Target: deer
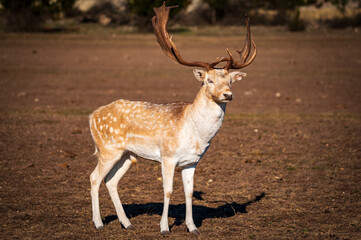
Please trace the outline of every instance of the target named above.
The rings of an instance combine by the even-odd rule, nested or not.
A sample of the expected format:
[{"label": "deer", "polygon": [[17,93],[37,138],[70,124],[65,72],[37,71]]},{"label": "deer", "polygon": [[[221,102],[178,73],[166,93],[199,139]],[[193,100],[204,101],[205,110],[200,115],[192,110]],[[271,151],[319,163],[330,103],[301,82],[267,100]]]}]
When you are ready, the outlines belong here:
[{"label": "deer", "polygon": [[[120,99],[97,109],[89,116],[90,131],[95,145],[95,153],[99,161],[90,176],[93,220],[94,224],[97,229],[103,228],[99,207],[99,188],[103,178],[116,211],[118,219],[125,229],[134,229],[126,215],[118,195],[117,187],[120,180],[132,164],[136,163],[138,157],[159,162],[161,167],[164,195],[164,202],[160,225],[161,234],[169,234],[168,215],[170,200],[173,189],[173,179],[176,167],[180,167],[185,195],[186,211],[185,223],[189,232],[195,234],[200,234],[193,220],[192,203],[195,168],[210,146],[211,142],[221,127],[225,114],[226,106],[232,99],[231,84],[242,79],[246,74],[238,71],[230,72],[250,65],[256,57],[257,51],[255,43],[251,38],[249,21],[246,15],[247,37],[242,50],[237,50],[240,56],[240,60],[235,60],[227,47],[228,57],[217,58],[214,62],[188,61],[183,58],[166,30],[170,9],[178,6],[166,6],[164,2],[161,7],[154,8],[155,15],[152,19],[154,33],[159,44],[165,55],[182,65],[203,68],[204,70],[194,69],[193,72],[196,79],[203,84],[192,103],[182,102],[159,104],[147,102]],[[225,63],[224,67],[215,67],[221,63]],[[252,45],[254,49],[252,56],[250,57]]]}]

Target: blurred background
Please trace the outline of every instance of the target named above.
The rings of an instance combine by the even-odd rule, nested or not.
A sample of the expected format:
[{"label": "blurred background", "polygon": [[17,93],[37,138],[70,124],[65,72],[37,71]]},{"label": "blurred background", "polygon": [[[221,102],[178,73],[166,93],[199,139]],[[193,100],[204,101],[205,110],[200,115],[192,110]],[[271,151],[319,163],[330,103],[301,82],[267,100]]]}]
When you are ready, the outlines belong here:
[{"label": "blurred background", "polygon": [[[242,0],[168,0],[166,5],[180,5],[177,9],[171,12],[171,23],[186,26],[206,26],[215,25],[226,26],[242,24],[243,19],[239,17],[247,13],[252,18],[252,25],[284,26],[290,31],[304,31],[308,29],[331,28],[358,28],[361,23],[361,0],[355,0],[258,0],[254,1]],[[84,24],[96,24],[106,27],[116,27],[123,26],[123,31],[151,31],[150,19],[153,15],[153,6],[160,6],[163,1],[159,0],[0,0],[0,15],[1,31],[79,31]]]}]

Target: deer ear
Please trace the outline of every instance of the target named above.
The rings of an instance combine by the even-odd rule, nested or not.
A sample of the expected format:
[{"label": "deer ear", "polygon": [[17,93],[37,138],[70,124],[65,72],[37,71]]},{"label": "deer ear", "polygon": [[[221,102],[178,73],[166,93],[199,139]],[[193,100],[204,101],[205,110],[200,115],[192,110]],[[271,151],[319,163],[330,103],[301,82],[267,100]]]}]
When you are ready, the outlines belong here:
[{"label": "deer ear", "polygon": [[194,76],[195,76],[197,80],[203,82],[205,80],[206,72],[202,70],[194,69],[193,70]]},{"label": "deer ear", "polygon": [[236,81],[238,81],[242,79],[244,76],[245,78],[247,74],[243,72],[230,72],[232,73],[228,73],[230,74],[232,83]]}]

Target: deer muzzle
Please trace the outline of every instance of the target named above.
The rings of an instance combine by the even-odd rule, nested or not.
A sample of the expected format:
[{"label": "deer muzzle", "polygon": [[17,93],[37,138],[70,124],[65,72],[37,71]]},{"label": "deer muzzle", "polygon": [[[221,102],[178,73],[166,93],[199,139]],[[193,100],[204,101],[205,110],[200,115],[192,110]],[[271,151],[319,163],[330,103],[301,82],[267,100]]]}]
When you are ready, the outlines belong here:
[{"label": "deer muzzle", "polygon": [[231,101],[233,98],[233,93],[231,92],[225,92],[227,93],[223,93],[224,99],[228,101]]}]

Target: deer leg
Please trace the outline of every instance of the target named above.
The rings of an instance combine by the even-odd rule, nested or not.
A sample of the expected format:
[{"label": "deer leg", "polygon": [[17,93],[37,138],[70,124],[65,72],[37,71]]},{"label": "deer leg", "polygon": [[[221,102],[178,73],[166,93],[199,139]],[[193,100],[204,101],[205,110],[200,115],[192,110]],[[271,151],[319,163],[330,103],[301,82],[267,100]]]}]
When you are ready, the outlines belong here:
[{"label": "deer leg", "polygon": [[183,168],[182,173],[182,177],[185,195],[186,207],[186,217],[185,221],[189,232],[196,234],[199,234],[199,232],[195,225],[193,220],[192,207],[193,188],[194,182],[193,184],[193,179],[196,165],[194,165],[187,167]]},{"label": "deer leg", "polygon": [[96,167],[90,176],[91,190],[92,205],[93,219],[94,224],[97,229],[101,229],[103,227],[103,223],[101,219],[100,211],[99,206],[99,188],[101,183],[104,178],[112,168],[114,165],[119,159],[123,152],[121,152],[121,153],[115,156],[110,157],[100,154],[98,163]]},{"label": "deer leg", "polygon": [[127,217],[125,213],[120,200],[119,197],[117,189],[118,183],[120,180],[130,167],[132,163],[131,158],[135,158],[134,157],[129,155],[129,152],[121,157],[120,161],[118,161],[110,171],[105,178],[105,182],[113,203],[118,217],[118,219],[123,226],[127,229],[131,229],[132,227],[131,223]]},{"label": "deer leg", "polygon": [[168,215],[169,206],[170,198],[171,195],[173,190],[173,181],[175,166],[175,164],[171,163],[171,159],[166,159],[168,160],[163,160],[162,165],[162,175],[163,179],[164,195],[164,204],[163,211],[160,223],[161,233],[164,234],[169,234]]}]

